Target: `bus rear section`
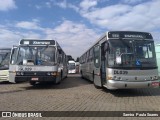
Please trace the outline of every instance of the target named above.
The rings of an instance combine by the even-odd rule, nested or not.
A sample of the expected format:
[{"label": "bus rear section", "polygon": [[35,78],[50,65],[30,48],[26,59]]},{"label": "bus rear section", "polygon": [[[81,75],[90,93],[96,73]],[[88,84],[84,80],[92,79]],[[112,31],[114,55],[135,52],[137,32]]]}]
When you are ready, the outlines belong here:
[{"label": "bus rear section", "polygon": [[76,62],[74,61],[70,61],[72,60],[68,61],[68,72],[69,74],[76,73]]},{"label": "bus rear section", "polygon": [[0,82],[5,81],[9,81],[9,62],[10,58],[11,48],[1,48],[0,51]]},{"label": "bus rear section", "polygon": [[37,83],[45,82],[56,83],[60,83],[62,79],[66,77],[67,75],[67,64],[65,61],[66,59],[65,54],[60,47],[56,41],[52,40],[32,40],[24,39],[20,41],[20,44],[15,51],[12,51],[12,54],[10,64],[11,62],[10,68],[9,70],[10,74],[9,78],[11,82],[28,81],[29,81],[31,85],[35,85]]}]

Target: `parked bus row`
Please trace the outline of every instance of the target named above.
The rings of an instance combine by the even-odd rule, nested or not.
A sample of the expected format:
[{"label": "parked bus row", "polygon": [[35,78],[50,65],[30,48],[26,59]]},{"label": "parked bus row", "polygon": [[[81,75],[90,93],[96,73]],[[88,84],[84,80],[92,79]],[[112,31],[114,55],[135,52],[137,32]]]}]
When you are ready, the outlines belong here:
[{"label": "parked bus row", "polygon": [[[18,46],[13,46],[12,49],[0,49],[0,79],[1,81],[5,80],[14,83],[26,81],[29,81],[32,86],[40,82],[50,82],[58,84],[63,78],[67,77],[67,73],[76,73],[80,72],[81,76],[92,81],[97,88],[105,87],[109,89],[140,88],[149,88],[151,87],[156,88],[160,86],[159,78],[158,73],[159,73],[157,64],[157,62],[159,66],[160,52],[160,45],[156,45],[156,52],[155,49],[154,42],[153,38],[151,34],[146,32],[118,31],[109,31],[99,38],[85,53],[80,56],[80,63],[73,61],[68,61],[67,56],[58,43],[54,40],[45,40],[23,39],[20,41]],[[155,57],[157,52],[157,58]]]}]

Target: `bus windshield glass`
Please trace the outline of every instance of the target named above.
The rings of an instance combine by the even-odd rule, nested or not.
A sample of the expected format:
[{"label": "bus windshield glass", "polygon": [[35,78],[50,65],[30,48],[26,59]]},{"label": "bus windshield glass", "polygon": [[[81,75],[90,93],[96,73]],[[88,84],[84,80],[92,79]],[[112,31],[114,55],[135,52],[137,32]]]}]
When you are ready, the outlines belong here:
[{"label": "bus windshield glass", "polygon": [[1,53],[0,56],[0,69],[8,69],[9,67],[10,53]]},{"label": "bus windshield glass", "polygon": [[23,65],[44,65],[49,66],[54,65],[55,61],[55,52],[56,50],[54,46],[20,46],[17,54],[17,60],[13,63],[12,61],[12,64]]},{"label": "bus windshield glass", "polygon": [[[150,68],[157,67],[156,60],[154,45],[154,43],[153,41],[145,40],[140,40],[122,39],[116,40],[109,40],[110,50],[109,48],[108,62],[108,66],[111,67],[123,67],[121,68],[128,67],[136,68],[139,67]],[[119,60],[120,58],[121,63],[119,64],[117,63],[117,59]]]},{"label": "bus windshield glass", "polygon": [[71,70],[75,69],[75,63],[69,63],[69,70]]}]

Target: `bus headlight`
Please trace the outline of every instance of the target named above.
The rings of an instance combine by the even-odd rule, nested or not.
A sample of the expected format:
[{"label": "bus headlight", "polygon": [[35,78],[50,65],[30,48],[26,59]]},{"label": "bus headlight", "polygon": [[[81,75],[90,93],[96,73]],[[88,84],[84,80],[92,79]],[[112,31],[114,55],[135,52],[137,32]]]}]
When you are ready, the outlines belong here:
[{"label": "bus headlight", "polygon": [[16,75],[21,76],[22,75],[23,77],[24,73],[22,72],[16,72]]},{"label": "bus headlight", "polygon": [[158,76],[154,76],[154,80],[158,80]]},{"label": "bus headlight", "polygon": [[20,72],[16,72],[16,75],[21,75],[21,73]]},{"label": "bus headlight", "polygon": [[150,76],[151,80],[155,80],[153,79],[155,78],[151,77]]},{"label": "bus headlight", "polygon": [[50,76],[52,74],[49,72],[47,72],[47,75]]},{"label": "bus headlight", "polygon": [[51,76],[52,75],[53,76],[57,76],[59,74],[56,72],[47,72],[46,75]]},{"label": "bus headlight", "polygon": [[108,75],[107,78],[107,80],[112,80],[113,77]]},{"label": "bus headlight", "polygon": [[57,74],[57,72],[52,72],[51,75],[56,76]]},{"label": "bus headlight", "polygon": [[120,77],[118,77],[118,80],[122,80],[122,78]]},{"label": "bus headlight", "polygon": [[22,71],[21,73],[22,77],[24,74]]}]

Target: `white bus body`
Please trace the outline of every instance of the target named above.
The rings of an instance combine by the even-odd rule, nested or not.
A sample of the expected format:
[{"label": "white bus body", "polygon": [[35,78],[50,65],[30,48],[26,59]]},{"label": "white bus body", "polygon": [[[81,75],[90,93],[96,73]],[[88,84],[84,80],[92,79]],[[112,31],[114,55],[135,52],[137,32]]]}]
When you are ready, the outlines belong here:
[{"label": "white bus body", "polygon": [[88,49],[80,58],[80,71],[83,78],[86,78],[92,81],[96,87],[105,87],[109,89],[119,89],[142,88],[158,88],[159,86],[158,73],[158,67],[157,67],[155,51],[154,42],[151,34],[149,33],[144,32],[120,31],[109,31],[104,34],[101,38],[97,40],[95,44]]},{"label": "white bus body", "polygon": [[11,48],[1,48],[0,51],[0,82],[5,81],[9,81],[9,76],[8,78],[9,75],[9,71],[8,73],[9,69],[9,62],[10,58]]},{"label": "white bus body", "polygon": [[160,44],[158,44],[156,45],[155,46],[156,55],[158,68],[159,79],[160,81]]},{"label": "white bus body", "polygon": [[39,82],[47,82],[60,83],[62,79],[66,77],[67,75],[67,60],[66,55],[61,48],[58,43],[54,40],[38,40],[22,39],[20,42],[19,46],[17,46],[17,49],[12,49],[11,56],[10,64],[9,69],[9,81],[13,83],[18,82],[25,81],[29,81],[31,85],[34,85]]},{"label": "white bus body", "polygon": [[76,73],[76,62],[72,60],[68,61],[68,73]]}]

